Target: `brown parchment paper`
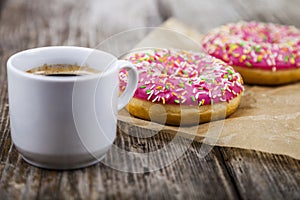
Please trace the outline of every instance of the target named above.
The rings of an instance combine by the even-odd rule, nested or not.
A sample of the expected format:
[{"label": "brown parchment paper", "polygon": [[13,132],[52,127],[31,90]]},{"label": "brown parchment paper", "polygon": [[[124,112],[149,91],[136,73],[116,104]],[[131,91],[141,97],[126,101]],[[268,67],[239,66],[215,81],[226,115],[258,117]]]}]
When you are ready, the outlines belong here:
[{"label": "brown parchment paper", "polygon": [[[125,108],[119,112],[118,119],[123,122],[132,124],[141,127],[154,130],[166,130],[171,133],[178,134],[209,144],[218,146],[233,147],[256,150],[269,153],[287,155],[300,160],[300,83],[295,83],[287,85],[275,87],[271,87],[251,86],[245,85],[245,89],[239,109],[227,119],[190,127],[179,127],[163,125],[135,118],[129,115]],[[158,29],[153,31],[136,46],[143,47],[149,46],[158,47],[170,47],[197,51],[201,51],[200,47],[195,45],[195,41],[199,41],[202,36],[198,32],[172,18],[160,26],[164,29]],[[192,38],[193,42],[190,42],[177,35],[170,34],[169,30],[173,30],[186,37]]]}]

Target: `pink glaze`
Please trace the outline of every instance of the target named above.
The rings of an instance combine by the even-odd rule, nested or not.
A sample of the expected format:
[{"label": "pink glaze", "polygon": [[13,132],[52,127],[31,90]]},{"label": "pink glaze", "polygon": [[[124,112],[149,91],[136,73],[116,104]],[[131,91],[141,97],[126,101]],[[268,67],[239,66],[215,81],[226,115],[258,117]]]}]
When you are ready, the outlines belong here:
[{"label": "pink glaze", "polygon": [[248,22],[240,22],[235,24],[230,24],[222,26],[213,30],[204,36],[202,43],[204,50],[209,54],[217,58],[221,59],[225,62],[231,65],[236,66],[251,68],[251,67],[266,70],[272,70],[272,71],[296,68],[300,66],[300,31],[292,26],[286,26],[270,23]]},{"label": "pink glaze", "polygon": [[[151,50],[146,53],[138,53],[132,54],[127,59],[133,63],[137,68],[139,72],[139,78],[138,87],[135,93],[134,97],[139,99],[151,101],[157,103],[170,104],[194,105],[198,106],[211,104],[221,102],[229,101],[238,95],[243,91],[242,80],[240,74],[235,72],[233,68],[220,60],[206,54],[190,52],[181,50],[155,49],[156,50]],[[126,71],[120,71],[120,87],[123,92],[127,82],[127,76]]]}]

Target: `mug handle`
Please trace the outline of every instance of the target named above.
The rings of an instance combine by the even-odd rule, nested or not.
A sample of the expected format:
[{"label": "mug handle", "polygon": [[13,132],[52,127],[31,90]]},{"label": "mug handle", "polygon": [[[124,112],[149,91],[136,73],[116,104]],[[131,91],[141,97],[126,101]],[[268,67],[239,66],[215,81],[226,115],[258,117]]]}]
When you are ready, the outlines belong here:
[{"label": "mug handle", "polygon": [[123,60],[118,60],[116,63],[119,69],[120,70],[124,68],[128,71],[128,80],[127,85],[124,91],[121,95],[118,100],[118,104],[117,109],[120,110],[127,105],[133,96],[135,92],[138,82],[138,73],[136,67],[131,63],[127,61]]}]

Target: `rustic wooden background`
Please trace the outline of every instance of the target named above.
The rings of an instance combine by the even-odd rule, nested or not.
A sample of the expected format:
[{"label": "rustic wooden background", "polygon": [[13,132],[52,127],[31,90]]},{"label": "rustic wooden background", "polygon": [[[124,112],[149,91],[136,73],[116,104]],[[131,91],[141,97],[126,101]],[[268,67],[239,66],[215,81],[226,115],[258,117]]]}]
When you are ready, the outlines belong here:
[{"label": "rustic wooden background", "polygon": [[[9,125],[6,72],[6,62],[9,56],[18,51],[29,48],[52,45],[74,45],[90,47],[95,47],[102,41],[117,33],[138,27],[149,27],[157,26],[170,17],[174,17],[204,33],[210,29],[224,23],[242,20],[255,20],[294,25],[300,29],[300,0],[211,0],[207,1],[193,0],[179,0],[175,1],[167,0],[147,0],[139,1],[133,0],[111,1],[97,0],[54,0],[50,1],[40,0],[0,0],[0,7],[0,150],[0,199],[141,199],[212,199],[300,199],[300,162],[285,156],[268,154],[255,151],[216,147],[204,158],[199,158],[199,150],[202,144],[194,142],[191,147],[180,159],[168,166],[157,171],[148,172],[145,165],[145,172],[136,174],[117,171],[100,163],[91,167],[79,170],[67,171],[53,171],[36,168],[29,165],[22,160],[11,142]],[[129,132],[136,135],[151,134],[151,131],[131,126],[120,122],[118,130],[118,136],[115,143],[119,147],[132,152],[150,152],[162,147],[171,140],[172,136],[165,132],[160,132],[152,138],[145,139],[129,136]],[[125,41],[125,45],[132,45],[145,35],[138,35],[135,40]],[[159,157],[156,162],[161,162],[165,158]],[[177,152],[169,152],[170,156]]]}]

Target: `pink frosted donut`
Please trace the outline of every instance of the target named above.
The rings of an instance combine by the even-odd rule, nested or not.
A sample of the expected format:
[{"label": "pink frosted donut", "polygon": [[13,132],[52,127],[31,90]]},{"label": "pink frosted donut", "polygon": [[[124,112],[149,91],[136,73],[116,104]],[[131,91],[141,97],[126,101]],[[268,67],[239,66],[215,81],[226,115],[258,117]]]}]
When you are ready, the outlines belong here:
[{"label": "pink frosted donut", "polygon": [[[185,124],[192,124],[211,121],[211,104],[225,103],[224,112],[227,111],[227,116],[234,112],[238,107],[243,89],[241,76],[231,67],[220,60],[205,54],[180,50],[166,49],[156,49],[148,51],[130,54],[125,58],[136,66],[139,72],[139,78],[138,87],[133,98],[127,107],[128,111],[133,115],[140,118],[157,121],[159,122],[164,114],[164,123],[176,125]],[[120,71],[120,85],[122,91],[125,87],[127,80],[126,71]],[[154,105],[161,105],[165,109],[155,109]],[[183,117],[184,114],[191,117]]]},{"label": "pink frosted donut", "polygon": [[238,23],[225,25],[213,30],[204,36],[202,42],[202,46],[207,53],[233,66],[242,75],[245,82],[247,83],[256,84],[277,85],[296,81],[300,80],[300,31],[292,26],[287,26],[269,23],[251,22],[240,22]]}]

